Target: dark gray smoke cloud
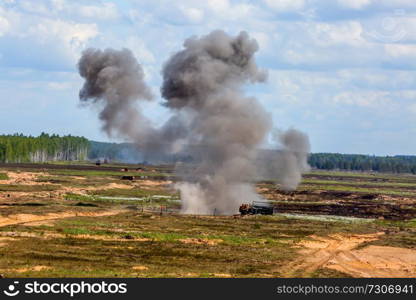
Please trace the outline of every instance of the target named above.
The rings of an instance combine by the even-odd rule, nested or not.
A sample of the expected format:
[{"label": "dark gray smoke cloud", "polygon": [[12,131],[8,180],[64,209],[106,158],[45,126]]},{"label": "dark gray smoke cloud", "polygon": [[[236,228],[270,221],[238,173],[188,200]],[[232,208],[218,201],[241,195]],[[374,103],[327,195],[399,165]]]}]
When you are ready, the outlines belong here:
[{"label": "dark gray smoke cloud", "polygon": [[85,103],[94,103],[100,110],[99,117],[102,122],[102,129],[110,136],[125,136],[133,140],[140,140],[147,137],[152,131],[149,120],[143,116],[136,103],[145,100],[149,101],[153,99],[151,91],[144,81],[144,74],[142,68],[135,58],[130,50],[126,49],[119,50],[107,49],[103,51],[98,49],[89,48],[83,52],[82,56],[78,64],[79,74],[86,80],[79,94],[81,100]]},{"label": "dark gray smoke cloud", "polygon": [[187,140],[200,153],[192,153],[193,157],[198,157],[199,164],[187,173],[189,178],[186,182],[178,185],[183,203],[183,213],[235,213],[238,209],[239,204],[259,199],[249,181],[256,175],[255,162],[258,147],[264,140],[272,125],[270,116],[255,98],[245,97],[240,89],[246,82],[260,82],[266,80],[266,73],[257,67],[254,60],[254,54],[258,49],[257,43],[244,32],[235,37],[231,37],[222,31],[216,31],[200,38],[191,38],[185,41],[183,50],[173,55],[164,66],[163,77],[162,96],[167,100],[166,106],[184,113],[187,118],[191,120]]},{"label": "dark gray smoke cloud", "polygon": [[[245,32],[233,37],[219,30],[205,36],[188,38],[184,43],[184,49],[173,55],[165,64],[162,71],[163,79],[161,93],[165,101],[164,105],[172,111],[172,118],[158,128],[154,128],[134,105],[138,102],[152,98],[150,92],[143,80],[143,73],[139,65],[128,50],[109,50],[103,51],[90,49],[84,52],[79,64],[80,74],[87,80],[80,94],[81,100],[102,103],[104,107],[100,114],[100,118],[104,123],[103,129],[110,134],[114,131],[131,139],[149,153],[159,153],[163,151],[171,153],[187,153],[195,159],[193,164],[180,167],[176,171],[183,176],[183,182],[176,185],[180,191],[184,213],[211,214],[232,214],[238,211],[239,204],[252,202],[261,199],[251,183],[259,175],[258,150],[272,129],[271,117],[255,98],[245,96],[241,90],[245,84],[266,81],[267,73],[257,67],[253,56],[258,50],[258,43]],[[273,156],[273,164],[285,173],[279,175],[278,180],[288,188],[296,187],[301,172],[307,169],[306,158],[309,143],[302,133],[289,131],[279,137],[285,154],[283,161],[276,162]]]}]

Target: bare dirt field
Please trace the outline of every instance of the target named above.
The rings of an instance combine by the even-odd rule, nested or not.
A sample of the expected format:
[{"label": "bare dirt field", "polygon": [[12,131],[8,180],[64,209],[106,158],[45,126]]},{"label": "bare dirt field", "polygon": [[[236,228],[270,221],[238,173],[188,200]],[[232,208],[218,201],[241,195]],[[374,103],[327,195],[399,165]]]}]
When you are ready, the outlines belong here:
[{"label": "bare dirt field", "polygon": [[260,181],[257,185],[258,192],[273,203],[275,212],[274,216],[195,216],[179,214],[180,203],[179,194],[172,186],[176,179],[170,166],[109,165],[100,167],[94,165],[36,164],[0,165],[0,173],[4,174],[0,183],[0,274],[5,277],[114,277],[119,276],[138,277],[416,277],[416,176],[383,174],[327,172],[313,172],[306,175],[297,191],[288,193],[281,191],[269,181]]},{"label": "bare dirt field", "polygon": [[301,250],[299,252],[302,256],[290,264],[288,269],[295,274],[300,272],[306,276],[321,268],[326,268],[338,271],[354,277],[416,277],[416,249],[410,249],[397,247],[379,246],[372,245],[359,249],[359,246],[366,242],[378,240],[380,236],[385,233],[381,232],[380,233],[355,235],[329,235],[325,237],[317,236],[311,236],[312,240],[304,241],[300,242]]}]

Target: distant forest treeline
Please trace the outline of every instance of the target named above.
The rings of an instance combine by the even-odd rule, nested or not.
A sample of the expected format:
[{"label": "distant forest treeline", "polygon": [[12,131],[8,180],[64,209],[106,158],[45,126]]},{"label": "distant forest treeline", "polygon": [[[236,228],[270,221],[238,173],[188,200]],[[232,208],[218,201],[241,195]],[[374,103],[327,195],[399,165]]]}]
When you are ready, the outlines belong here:
[{"label": "distant forest treeline", "polygon": [[134,145],[130,143],[114,143],[102,142],[90,141],[90,147],[88,155],[89,159],[107,159],[111,161],[118,161],[130,163],[137,163],[142,161],[142,156]]},{"label": "distant forest treeline", "polygon": [[22,134],[4,135],[0,135],[0,162],[40,162],[64,160],[86,160],[90,144],[87,138],[68,135],[69,136],[50,135],[43,133],[37,137],[29,136],[25,136]]},{"label": "distant forest treeline", "polygon": [[309,158],[309,163],[312,168],[327,170],[332,170],[337,169],[342,170],[363,171],[387,172],[392,173],[409,173],[416,174],[416,156],[407,156],[403,155],[391,156],[373,156],[367,155],[347,154],[325,153],[312,153]]},{"label": "distant forest treeline", "polygon": [[[37,137],[25,136],[22,134],[4,135],[0,135],[0,162],[41,162],[65,160],[71,161],[75,160],[98,159],[107,159],[111,161],[117,161],[133,163],[138,163],[143,161],[143,157],[133,144],[129,143],[111,143],[90,141],[84,137],[51,135],[43,133]],[[349,154],[327,153],[314,153],[309,156],[309,163],[312,168],[326,170],[370,171],[379,172],[402,173],[409,173],[416,174],[416,156],[407,156],[403,155],[391,156],[378,156]],[[175,156],[169,157],[165,156],[162,160],[167,163],[171,163],[185,158],[189,162],[190,156]]]},{"label": "distant forest treeline", "polygon": [[[351,154],[325,153],[311,153],[308,161],[312,168],[326,170],[368,171],[395,173],[411,173],[416,174],[416,156],[405,156],[401,155],[393,156],[378,156]],[[127,143],[123,143],[119,144],[115,143],[91,142],[91,149],[89,153],[89,158],[94,159],[107,158],[111,160],[115,160],[127,162],[140,162],[142,157],[133,144]],[[164,157],[164,162],[169,163],[184,159],[189,160],[189,156]]]}]

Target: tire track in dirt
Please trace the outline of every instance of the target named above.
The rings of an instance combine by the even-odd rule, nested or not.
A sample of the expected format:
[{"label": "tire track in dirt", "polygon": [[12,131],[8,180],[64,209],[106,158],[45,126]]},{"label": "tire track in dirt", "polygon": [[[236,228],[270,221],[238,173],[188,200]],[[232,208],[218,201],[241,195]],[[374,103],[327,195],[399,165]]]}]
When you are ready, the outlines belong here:
[{"label": "tire track in dirt", "polygon": [[290,263],[283,272],[290,277],[298,276],[307,277],[320,268],[327,268],[348,274],[354,277],[416,277],[416,250],[404,248],[372,245],[357,249],[363,243],[377,240],[385,233],[380,232],[375,234],[345,235],[337,234],[324,237],[316,236],[310,236],[310,240],[302,241],[297,245],[302,248],[299,252],[301,257]]},{"label": "tire track in dirt", "polygon": [[288,265],[287,270],[290,277],[301,272],[302,276],[307,276],[316,270],[322,267],[335,257],[341,253],[344,253],[352,250],[364,242],[376,240],[383,233],[376,233],[378,234],[356,235],[351,235],[347,236],[339,235],[331,235],[323,237],[313,235],[309,237],[311,239],[302,241],[297,245],[302,249],[299,251],[300,257]]},{"label": "tire track in dirt", "polygon": [[343,252],[329,260],[325,267],[345,273],[355,277],[408,277],[412,278],[416,277],[416,250],[412,249],[386,246],[380,246],[370,245],[370,246],[348,252]]}]

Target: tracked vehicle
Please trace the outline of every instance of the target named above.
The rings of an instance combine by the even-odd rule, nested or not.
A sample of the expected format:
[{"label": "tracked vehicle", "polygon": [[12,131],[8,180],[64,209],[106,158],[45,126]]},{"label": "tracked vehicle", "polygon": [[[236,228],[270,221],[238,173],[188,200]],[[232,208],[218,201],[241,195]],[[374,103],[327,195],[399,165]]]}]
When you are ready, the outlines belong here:
[{"label": "tracked vehicle", "polygon": [[253,215],[257,214],[268,215],[273,215],[273,207],[270,203],[262,201],[255,201],[251,204],[242,204],[239,209],[240,214],[243,215]]}]

